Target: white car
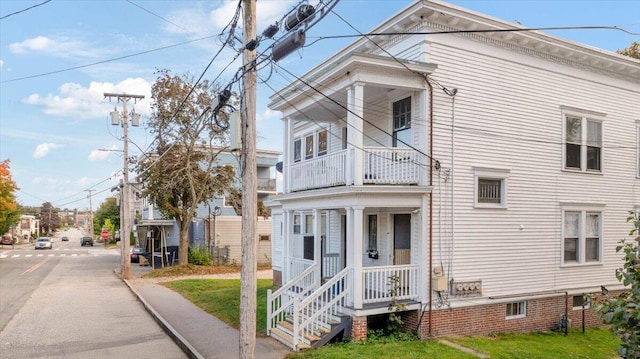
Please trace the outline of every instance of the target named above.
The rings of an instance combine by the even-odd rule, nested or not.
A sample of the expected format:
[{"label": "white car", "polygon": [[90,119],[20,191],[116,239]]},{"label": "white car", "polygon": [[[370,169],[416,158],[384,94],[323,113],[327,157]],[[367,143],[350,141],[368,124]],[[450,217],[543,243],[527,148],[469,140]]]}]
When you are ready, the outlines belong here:
[{"label": "white car", "polygon": [[47,237],[41,237],[37,239],[35,243],[35,249],[52,249],[52,239]]}]

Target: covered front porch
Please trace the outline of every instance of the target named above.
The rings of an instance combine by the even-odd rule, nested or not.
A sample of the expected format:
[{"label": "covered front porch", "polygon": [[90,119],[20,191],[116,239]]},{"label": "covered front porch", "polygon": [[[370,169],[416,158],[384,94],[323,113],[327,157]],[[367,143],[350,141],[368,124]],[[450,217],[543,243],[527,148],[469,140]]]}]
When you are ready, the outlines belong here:
[{"label": "covered front porch", "polygon": [[304,338],[310,336],[320,338],[345,316],[350,318],[388,312],[388,305],[392,302],[414,303],[417,309],[425,296],[428,285],[420,285],[429,279],[427,271],[428,243],[423,234],[428,233],[425,218],[430,188],[426,186],[349,186],[344,188],[322,189],[305,193],[304,205],[312,204],[314,208],[304,208],[297,193],[286,194],[279,197],[280,208],[272,209],[282,220],[282,287],[268,295],[268,331],[279,332],[278,328],[286,321],[292,322],[289,332],[295,332],[289,344],[295,349],[306,342]]}]

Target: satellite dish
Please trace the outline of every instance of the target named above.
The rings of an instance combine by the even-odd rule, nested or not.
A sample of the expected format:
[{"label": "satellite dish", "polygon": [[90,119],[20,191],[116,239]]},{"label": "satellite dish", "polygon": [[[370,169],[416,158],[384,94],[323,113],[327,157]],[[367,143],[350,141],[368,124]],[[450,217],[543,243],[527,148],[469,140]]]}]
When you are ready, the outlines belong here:
[{"label": "satellite dish", "polygon": [[283,173],[283,162],[281,161],[276,163],[276,169],[279,173]]}]

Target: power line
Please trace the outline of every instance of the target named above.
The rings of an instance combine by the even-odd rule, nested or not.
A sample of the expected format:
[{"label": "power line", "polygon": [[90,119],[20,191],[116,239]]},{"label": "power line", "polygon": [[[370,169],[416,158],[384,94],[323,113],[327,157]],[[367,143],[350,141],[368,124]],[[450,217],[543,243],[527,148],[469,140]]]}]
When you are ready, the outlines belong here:
[{"label": "power line", "polygon": [[20,13],[25,12],[32,9],[43,5],[51,1],[52,0],[47,0],[43,2],[29,7],[22,10],[17,11],[0,17],[0,20],[4,19],[9,17]]}]

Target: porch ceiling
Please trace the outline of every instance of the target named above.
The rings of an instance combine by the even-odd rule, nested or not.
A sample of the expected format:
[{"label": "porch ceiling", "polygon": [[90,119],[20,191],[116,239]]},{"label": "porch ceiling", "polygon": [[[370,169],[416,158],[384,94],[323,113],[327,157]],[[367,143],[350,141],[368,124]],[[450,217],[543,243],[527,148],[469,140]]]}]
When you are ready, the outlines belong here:
[{"label": "porch ceiling", "polygon": [[364,83],[364,98],[367,103],[386,96],[390,92],[396,90],[416,91],[425,89],[424,78],[419,74],[430,74],[437,68],[435,64],[393,59],[387,56],[382,56],[360,53],[351,53],[337,60],[324,72],[304,81],[296,81],[283,90],[271,96],[270,108],[282,112],[285,117],[290,116],[297,120],[325,122],[338,120],[346,116],[347,98],[347,89],[357,83]]},{"label": "porch ceiling", "polygon": [[344,208],[356,206],[387,208],[417,208],[422,206],[422,197],[430,193],[433,188],[430,186],[345,186],[320,189],[311,191],[305,191],[298,193],[289,193],[271,197],[268,206],[276,206],[281,205],[284,210],[304,210],[312,208],[321,208],[326,209],[337,208]]}]

